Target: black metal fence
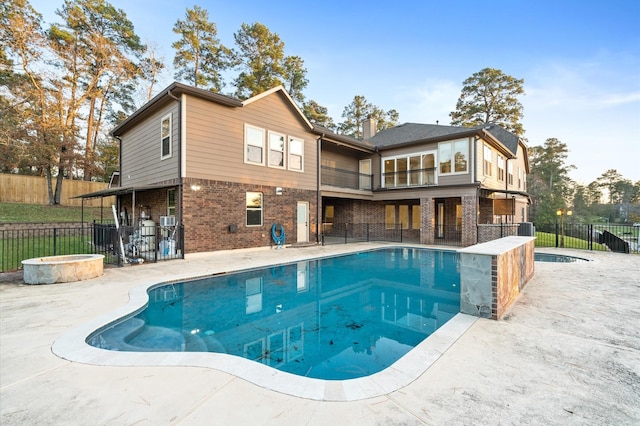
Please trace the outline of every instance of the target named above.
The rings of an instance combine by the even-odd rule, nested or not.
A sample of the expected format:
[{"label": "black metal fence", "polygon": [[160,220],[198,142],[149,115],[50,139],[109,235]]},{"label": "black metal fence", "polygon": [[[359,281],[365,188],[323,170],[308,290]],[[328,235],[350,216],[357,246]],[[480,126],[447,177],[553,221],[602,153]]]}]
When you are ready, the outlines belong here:
[{"label": "black metal fence", "polygon": [[[640,253],[638,242],[640,226],[624,225],[576,224],[559,223],[544,224],[519,223],[515,224],[483,224],[477,226],[477,242],[481,243],[512,235],[534,235],[535,230],[536,246],[541,247],[553,247],[608,251],[624,253]],[[341,223],[323,224],[322,244],[343,244],[353,242],[379,241],[420,243],[420,230],[404,229],[399,225],[391,227],[383,223],[367,223],[361,224]],[[458,226],[453,226],[436,225],[434,232],[433,245],[462,246],[461,232]]]},{"label": "black metal fence", "polygon": [[640,231],[640,226],[609,224],[587,224],[561,223],[544,223],[535,225],[536,235],[536,246],[583,249],[588,250],[611,251],[623,253],[639,253],[638,239]]},{"label": "black metal fence", "polygon": [[105,263],[117,265],[134,264],[146,262],[155,262],[183,257],[183,226],[167,228],[158,226],[148,227],[121,227],[117,229],[115,225],[94,223],[76,227],[61,227],[0,230],[0,273],[22,269],[22,260],[41,257],[77,254],[105,254]]},{"label": "black metal fence", "polygon": [[[323,244],[343,244],[357,242],[381,241],[394,242],[420,243],[420,230],[416,229],[409,229],[400,225],[391,226],[384,223],[361,223],[357,224],[349,223],[336,223],[332,224],[323,224],[322,241]],[[461,232],[458,227],[454,226],[439,226],[434,232],[434,245],[461,246]]]}]

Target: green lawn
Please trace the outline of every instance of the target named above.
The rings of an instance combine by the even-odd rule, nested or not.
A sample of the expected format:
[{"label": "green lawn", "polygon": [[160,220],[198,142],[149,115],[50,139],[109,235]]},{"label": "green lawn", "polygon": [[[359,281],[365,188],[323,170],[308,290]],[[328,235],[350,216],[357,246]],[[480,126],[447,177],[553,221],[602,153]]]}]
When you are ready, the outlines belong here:
[{"label": "green lawn", "polygon": [[[15,222],[26,223],[74,222],[82,222],[82,207],[59,206],[39,205],[30,204],[8,203],[0,202],[0,223],[11,223]],[[97,207],[84,207],[84,222],[100,221],[101,208]],[[109,221],[112,217],[111,208],[104,207],[102,211],[103,218]]]},{"label": "green lawn", "polygon": [[[536,231],[536,239],[535,243],[536,247],[556,247],[556,237],[555,233],[551,233],[541,232]],[[564,236],[564,248],[590,249],[588,241],[574,237]],[[606,251],[607,249],[605,246],[595,242],[593,242],[593,250],[598,251]],[[560,243],[560,237],[558,237],[559,241]]]}]

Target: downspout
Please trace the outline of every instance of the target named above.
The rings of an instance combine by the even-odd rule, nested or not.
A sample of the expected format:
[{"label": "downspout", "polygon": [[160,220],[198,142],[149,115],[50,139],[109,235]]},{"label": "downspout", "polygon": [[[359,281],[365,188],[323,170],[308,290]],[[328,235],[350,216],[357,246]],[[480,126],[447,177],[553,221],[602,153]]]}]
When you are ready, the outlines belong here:
[{"label": "downspout", "polygon": [[[378,161],[380,173],[379,172],[380,181],[377,188],[382,188],[382,183],[383,179],[382,178],[382,174],[384,169],[383,165],[381,161],[381,154],[379,151],[379,147],[375,145],[374,149],[374,153],[378,155]],[[372,171],[371,169],[372,175],[371,186],[372,186],[371,190],[373,191],[376,188],[374,184],[373,171],[373,163],[372,165]]]},{"label": "downspout", "polygon": [[[118,168],[120,175],[119,182],[119,186],[122,187],[122,180],[124,176],[122,172],[122,138],[119,136],[113,135],[119,142],[119,163]],[[121,208],[121,202],[120,197],[116,196],[116,206],[118,213]],[[135,223],[135,206],[132,200],[132,223]]]},{"label": "downspout", "polygon": [[[178,165],[178,190],[177,199],[178,207],[177,205],[178,216],[177,220],[178,224],[183,226],[184,230],[184,224],[182,220],[183,216],[183,189],[182,166],[182,146],[183,142],[182,137],[182,100],[172,94],[170,89],[167,90],[167,95],[176,101],[178,104],[177,120],[178,124],[177,130],[178,136],[178,159],[177,157]],[[182,255],[184,256],[185,252],[184,243],[184,235],[182,235]],[[179,231],[177,235],[181,235]]]},{"label": "downspout", "polygon": [[316,224],[316,243],[321,242],[320,226],[322,225],[322,208],[321,183],[321,150],[322,138],[324,137],[324,133],[317,139],[317,201]]}]

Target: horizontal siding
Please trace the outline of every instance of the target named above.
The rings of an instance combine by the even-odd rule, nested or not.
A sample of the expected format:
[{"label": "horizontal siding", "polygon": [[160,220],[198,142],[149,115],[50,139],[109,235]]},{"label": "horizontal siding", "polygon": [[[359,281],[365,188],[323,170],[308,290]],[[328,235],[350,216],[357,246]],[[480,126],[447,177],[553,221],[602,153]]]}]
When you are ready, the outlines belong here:
[{"label": "horizontal siding", "polygon": [[[517,157],[514,159],[505,160],[505,180],[498,180],[498,152],[492,147],[492,176],[485,175],[484,170],[484,149],[485,143],[479,140],[478,145],[478,156],[477,160],[478,180],[482,182],[484,187],[494,189],[518,191],[525,191],[524,184],[518,189],[518,170],[521,169],[524,175],[526,171],[525,164],[525,152],[519,144]],[[507,185],[508,175],[508,164],[513,163],[513,184]]]},{"label": "horizontal siding", "polygon": [[[178,149],[179,145],[178,102],[172,101],[152,114],[141,123],[122,135],[122,147],[121,186],[133,186],[154,184],[176,179],[178,175],[178,160],[179,156]],[[161,120],[168,114],[172,115],[172,156],[161,161]]]},{"label": "horizontal siding", "polygon": [[322,155],[323,165],[329,163],[331,167],[342,170],[346,170],[355,172],[359,172],[359,159],[356,157],[345,152],[340,151],[336,149],[322,149]]},{"label": "horizontal siding", "polygon": [[[186,158],[187,162],[186,177],[197,179],[205,179],[243,183],[259,183],[267,185],[316,190],[317,152],[317,136],[308,131],[295,110],[288,105],[288,101],[279,92],[239,108],[226,107],[197,98],[187,97],[187,141]],[[245,124],[304,140],[304,172],[286,170],[244,163],[244,128]]]}]

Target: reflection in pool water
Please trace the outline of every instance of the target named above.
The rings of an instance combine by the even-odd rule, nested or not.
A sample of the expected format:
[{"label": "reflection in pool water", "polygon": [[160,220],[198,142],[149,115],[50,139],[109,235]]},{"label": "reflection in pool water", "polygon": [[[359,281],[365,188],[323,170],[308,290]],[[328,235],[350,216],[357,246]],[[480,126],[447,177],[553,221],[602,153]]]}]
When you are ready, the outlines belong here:
[{"label": "reflection in pool water", "polygon": [[460,282],[456,252],[411,248],[389,248],[335,257],[318,259],[204,278],[186,282],[159,286],[149,290],[149,304],[144,310],[91,335],[86,341],[91,345],[111,350],[145,352],[216,352],[239,356],[297,375],[332,380],[341,380],[366,376],[383,370],[403,356],[459,312]]}]

